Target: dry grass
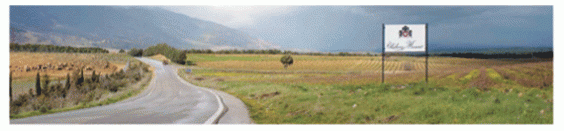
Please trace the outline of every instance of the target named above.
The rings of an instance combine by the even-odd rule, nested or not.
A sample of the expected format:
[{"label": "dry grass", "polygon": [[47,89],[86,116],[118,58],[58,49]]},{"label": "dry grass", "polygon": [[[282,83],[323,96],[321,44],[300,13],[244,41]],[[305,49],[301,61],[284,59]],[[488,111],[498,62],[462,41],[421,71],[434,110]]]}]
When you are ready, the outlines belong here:
[{"label": "dry grass", "polygon": [[[222,55],[190,54],[189,58],[196,59],[199,63],[197,67],[212,70],[208,75],[213,77],[218,76],[223,77],[227,81],[267,82],[280,83],[302,83],[318,85],[331,85],[336,84],[343,85],[380,83],[381,79],[381,57],[352,56],[348,57],[336,56],[313,56],[301,55],[293,56],[295,60],[294,64],[285,70],[279,60],[279,55],[254,55],[250,54],[238,55]],[[485,59],[474,59],[443,57],[429,57],[429,80],[434,81],[444,86],[465,87],[479,87],[483,89],[488,89],[491,87],[502,87],[503,82],[510,81],[518,81],[523,87],[546,87],[552,84],[552,61],[539,62],[534,60],[507,60]],[[385,78],[386,83],[397,84],[414,83],[424,81],[425,77],[425,57],[412,57],[390,56],[385,63],[385,69],[386,73]],[[502,82],[496,81],[492,81],[486,69],[494,68],[498,73],[506,78]],[[477,69],[474,76],[468,74]],[[513,71],[514,70],[523,70],[523,72]],[[461,77],[470,77],[465,80]],[[540,74],[534,72],[545,72]],[[536,79],[529,79],[534,76]]]},{"label": "dry grass", "polygon": [[[198,66],[202,67],[218,69],[244,70],[275,71],[321,71],[344,72],[348,72],[352,71],[359,72],[377,72],[381,71],[381,67],[382,63],[378,60],[364,59],[359,60],[351,59],[333,59],[311,60],[300,60],[296,58],[295,63],[287,68],[289,69],[284,69],[282,64],[278,61],[273,60],[263,61],[245,61],[237,60],[215,61],[210,61],[198,62]],[[402,71],[406,70],[405,66],[403,61],[385,61],[385,71]],[[414,60],[413,62],[409,62],[411,65],[407,71],[425,71],[425,65],[424,61]],[[454,66],[444,63],[429,63],[429,69],[437,69],[453,67]]]},{"label": "dry grass", "polygon": [[[14,95],[22,94],[35,87],[35,77],[38,71],[42,77],[44,74],[48,74],[53,83],[57,83],[60,80],[64,80],[67,74],[67,73],[72,75],[72,71],[77,70],[81,66],[94,68],[91,70],[85,70],[84,75],[89,78],[93,69],[98,74],[103,74],[101,75],[109,74],[122,69],[129,60],[133,60],[134,59],[124,54],[108,54],[64,53],[41,53],[19,52],[10,52],[10,71],[13,71],[13,91]],[[55,66],[60,63],[67,63],[67,66],[61,70],[50,68],[42,70],[31,70],[27,72],[20,70],[26,65],[30,66],[45,65],[48,63]],[[109,64],[107,68],[104,67],[107,61]],[[67,69],[72,68],[72,70]]]},{"label": "dry grass", "polygon": [[166,56],[159,54],[155,55],[154,55],[150,57],[149,58],[161,61],[168,60],[166,61],[171,61],[167,58],[166,57]]},{"label": "dry grass", "polygon": [[[320,56],[298,55],[293,55],[294,60],[294,64],[286,69],[282,65],[279,60],[283,55],[245,54],[189,54],[187,59],[197,62],[199,67],[209,68],[213,69],[246,71],[250,70],[255,71],[303,71],[313,72],[317,71],[328,72],[356,72],[371,73],[380,72],[382,64],[381,57],[377,56],[345,56]],[[429,64],[428,66],[430,70],[440,70],[466,68],[478,68],[482,66],[492,67],[490,66],[512,65],[518,63],[525,63],[526,61],[497,60],[479,59],[471,59],[440,57],[429,57]],[[385,62],[385,70],[388,71],[398,72],[405,71],[412,71],[416,72],[425,70],[425,57],[414,57],[390,56]],[[404,63],[410,63],[411,66],[407,70]]]},{"label": "dry grass", "polygon": [[514,81],[519,84],[526,87],[539,88],[545,88],[550,86],[553,82],[553,62],[540,62],[538,63],[531,63],[519,64],[504,66],[494,67],[495,71],[499,73],[504,79],[508,79]]},{"label": "dry grass", "polygon": [[[108,54],[90,54],[68,53],[40,53],[18,52],[10,52],[10,71],[14,71],[13,78],[14,80],[25,79],[33,79],[38,71],[42,74],[47,74],[53,78],[62,78],[66,76],[66,74],[81,67],[90,67],[98,73],[106,74],[111,73],[119,69],[126,64],[121,63],[117,63],[111,60],[104,60],[102,56]],[[44,65],[51,64],[53,68],[41,69],[32,69],[32,67],[36,67],[39,65],[46,66]],[[68,63],[66,67],[60,70],[56,69],[56,65],[66,63]],[[91,71],[85,71],[85,75],[91,75]],[[31,71],[25,71],[25,66],[29,67]],[[107,63],[109,63],[107,67],[106,66]]]}]

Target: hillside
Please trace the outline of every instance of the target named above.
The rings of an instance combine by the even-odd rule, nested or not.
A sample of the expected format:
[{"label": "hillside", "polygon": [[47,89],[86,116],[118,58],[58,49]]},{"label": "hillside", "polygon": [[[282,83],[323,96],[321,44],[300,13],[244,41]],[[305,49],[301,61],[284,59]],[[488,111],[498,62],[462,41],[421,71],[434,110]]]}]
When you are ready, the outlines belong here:
[{"label": "hillside", "polygon": [[193,18],[155,7],[136,7],[114,6],[10,6],[10,42],[19,43],[47,44],[81,46],[124,49],[137,48],[145,48],[158,43],[166,43],[174,47],[185,49],[191,48],[216,49],[265,49],[279,47],[274,44],[260,39],[254,38],[243,32],[214,23]]}]

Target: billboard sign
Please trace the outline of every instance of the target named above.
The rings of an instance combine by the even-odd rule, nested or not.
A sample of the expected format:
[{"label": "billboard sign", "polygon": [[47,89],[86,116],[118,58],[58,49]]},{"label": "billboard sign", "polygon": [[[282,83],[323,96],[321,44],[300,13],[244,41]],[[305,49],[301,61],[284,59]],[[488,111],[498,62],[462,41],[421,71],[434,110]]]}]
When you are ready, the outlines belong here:
[{"label": "billboard sign", "polygon": [[426,52],[426,24],[384,24],[384,36],[385,52]]}]

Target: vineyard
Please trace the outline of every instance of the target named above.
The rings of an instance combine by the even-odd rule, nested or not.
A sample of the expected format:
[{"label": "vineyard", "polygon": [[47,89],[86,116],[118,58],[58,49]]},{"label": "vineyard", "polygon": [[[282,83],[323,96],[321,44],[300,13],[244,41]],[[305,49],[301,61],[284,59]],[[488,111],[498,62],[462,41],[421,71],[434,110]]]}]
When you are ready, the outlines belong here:
[{"label": "vineyard", "polygon": [[[356,57],[350,56],[346,57],[336,56],[317,56],[297,55],[293,57],[297,62],[285,71],[341,71],[346,72],[350,71],[363,72],[377,72],[381,71],[382,62],[382,58],[377,56],[375,57],[362,56]],[[280,65],[279,58],[283,55],[217,55],[198,54],[194,55],[189,55],[187,59],[197,61],[200,67],[223,69],[246,70],[285,70]],[[519,63],[519,61],[506,61],[482,59],[467,59],[440,57],[429,57],[429,69],[446,69],[452,67],[462,67],[464,68],[480,66],[495,66]],[[404,71],[407,63],[412,66],[411,71],[424,71],[425,67],[425,57],[399,57],[391,56],[385,62],[385,71]]]},{"label": "vineyard", "polygon": [[425,57],[390,56],[385,59],[385,83],[381,84],[381,56],[323,56],[293,55],[294,63],[285,70],[280,61],[281,55],[247,54],[188,54],[188,59],[196,62],[198,66],[192,66],[193,72],[189,75],[179,72],[187,81],[200,86],[213,88],[233,94],[245,102],[249,108],[253,119],[257,123],[324,123],[328,124],[343,123],[360,123],[435,124],[442,123],[473,124],[488,123],[511,124],[552,123],[553,114],[553,59],[481,59],[442,57],[429,57],[429,83],[425,84]]},{"label": "vineyard", "polygon": [[[377,82],[381,81],[382,58],[378,56],[371,57],[367,56],[319,56],[297,55],[293,56],[295,63],[285,70],[279,60],[282,55],[260,55],[238,54],[231,55],[217,54],[194,54],[188,55],[188,59],[196,61],[199,67],[207,70],[208,75],[213,76],[212,72],[222,72],[218,74],[232,73],[239,76],[231,78],[239,80],[256,82],[303,83],[331,84],[340,83],[351,83],[364,84]],[[462,77],[467,76],[471,71],[476,70],[480,73],[487,70],[492,73],[498,73],[503,76],[501,79],[508,79],[512,81],[518,81],[520,86],[537,88],[546,87],[550,85],[544,83],[552,83],[552,62],[548,59],[509,60],[487,59],[475,59],[444,57],[428,57],[429,79],[446,85],[459,86],[472,86],[465,82],[460,82]],[[386,58],[385,65],[386,82],[396,84],[417,82],[424,80],[425,72],[425,57],[410,57],[392,56]],[[535,71],[521,72],[516,70],[521,70],[526,71],[531,69]],[[268,76],[258,78],[256,76]],[[227,77],[223,79],[231,79]]]}]

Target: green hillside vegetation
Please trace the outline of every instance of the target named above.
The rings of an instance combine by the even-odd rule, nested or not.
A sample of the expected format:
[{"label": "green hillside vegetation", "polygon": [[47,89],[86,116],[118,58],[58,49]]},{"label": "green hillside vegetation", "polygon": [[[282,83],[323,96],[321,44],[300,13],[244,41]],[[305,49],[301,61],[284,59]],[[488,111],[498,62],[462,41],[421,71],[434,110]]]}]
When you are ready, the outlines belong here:
[{"label": "green hillside vegetation", "polygon": [[174,48],[170,46],[165,43],[161,43],[163,44],[157,44],[157,45],[146,48],[143,52],[143,56],[151,56],[159,54],[161,54],[165,56],[173,62],[183,65],[187,64],[188,65],[193,65],[194,63],[188,60],[186,60],[187,50],[179,50]]}]

